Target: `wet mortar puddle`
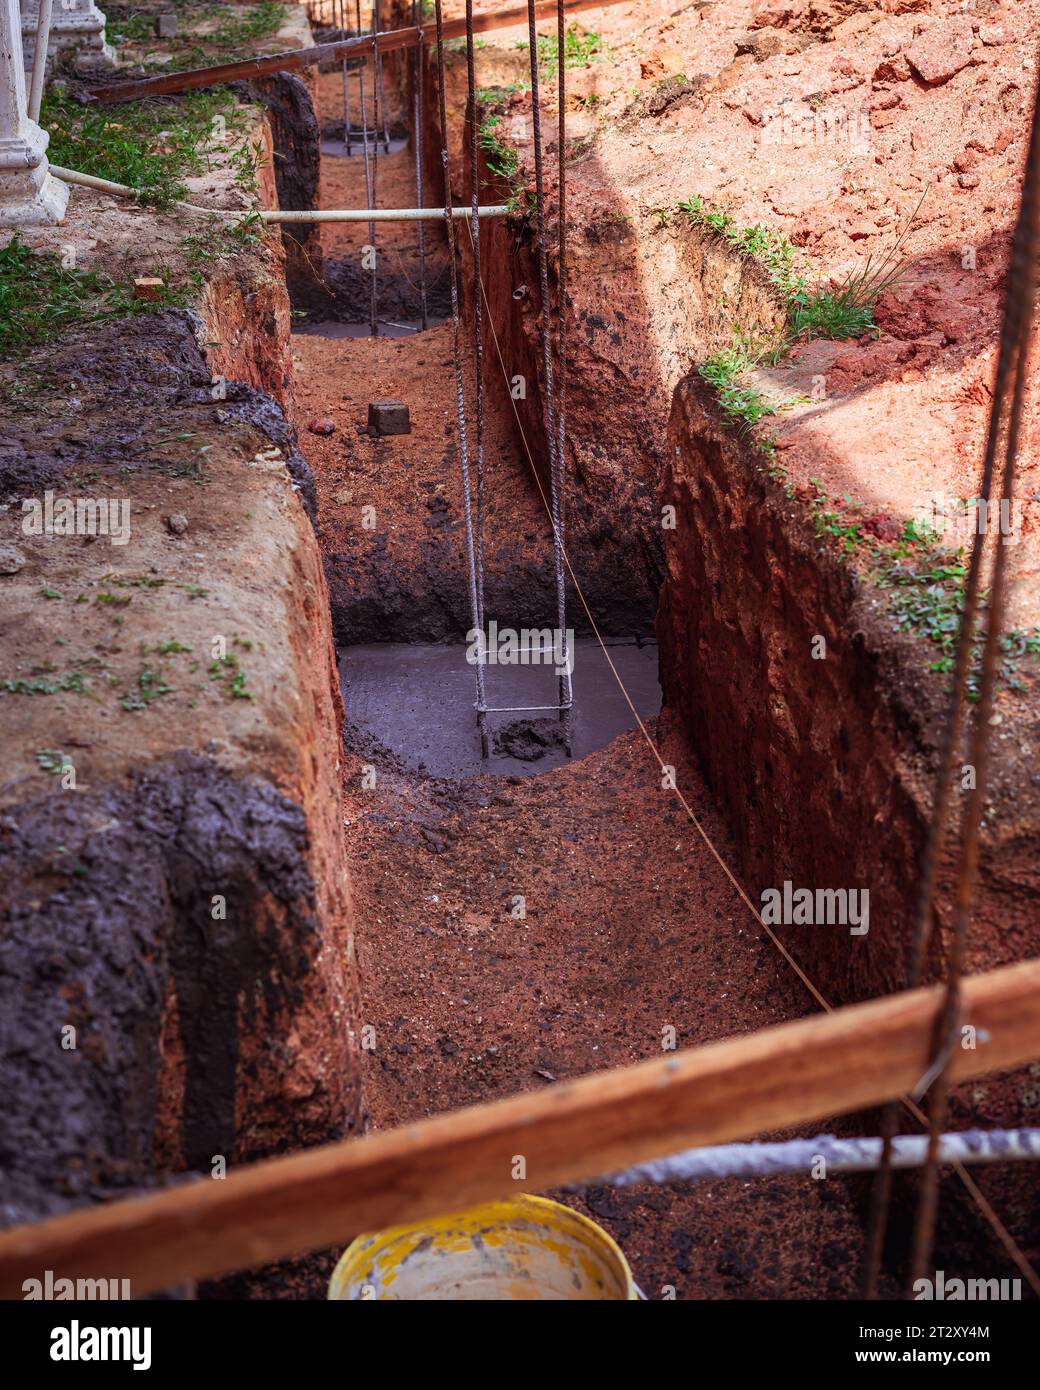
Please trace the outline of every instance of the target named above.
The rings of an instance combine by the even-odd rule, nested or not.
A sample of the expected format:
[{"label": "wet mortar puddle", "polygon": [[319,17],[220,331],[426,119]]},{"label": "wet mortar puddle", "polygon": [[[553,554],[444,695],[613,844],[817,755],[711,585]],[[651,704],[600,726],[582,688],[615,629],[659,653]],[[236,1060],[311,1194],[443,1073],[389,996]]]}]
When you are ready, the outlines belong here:
[{"label": "wet mortar puddle", "polygon": [[[482,774],[531,776],[568,764],[566,752],[554,738],[558,721],[553,713],[492,713],[488,719],[492,747],[489,759],[482,761],[473,713],[476,680],[463,643],[427,644],[381,644],[344,647],[339,656],[341,689],[350,721],[361,736],[372,735],[405,766],[434,777],[458,778]],[[596,639],[579,637],[575,642],[574,669],[573,759],[578,759],[601,748],[635,725],[634,716]],[[551,666],[509,665],[487,667],[487,694],[489,706],[551,706],[557,698],[557,679]],[[610,656],[642,720],[655,717],[660,708],[656,642],[608,643]]]},{"label": "wet mortar puddle", "polygon": [[[334,339],[368,338],[372,336],[370,324],[367,318],[362,322],[326,320],[294,326],[294,335],[313,336]],[[420,321],[395,321],[378,319],[379,336],[394,338],[409,337],[423,331]],[[428,317],[427,328],[439,327],[449,320],[439,317]]]}]

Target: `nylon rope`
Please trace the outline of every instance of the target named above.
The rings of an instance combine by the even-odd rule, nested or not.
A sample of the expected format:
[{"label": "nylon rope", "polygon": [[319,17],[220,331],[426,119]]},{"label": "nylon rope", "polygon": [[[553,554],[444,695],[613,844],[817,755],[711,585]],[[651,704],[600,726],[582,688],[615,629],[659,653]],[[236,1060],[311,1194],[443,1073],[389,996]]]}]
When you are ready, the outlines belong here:
[{"label": "nylon rope", "polygon": [[[819,1006],[827,1013],[834,1012],[833,1007],[762,917],[725,861],[681,790],[672,786],[691,824],[761,929]],[[1040,1296],[1040,1278],[963,1164],[956,1162],[952,1166],[982,1214],[1032,1289]],[[663,773],[668,769],[633,701],[610,655],[573,568],[567,551],[563,547],[563,556],[577,595],[617,685],[632,714],[639,732]],[[547,513],[551,516],[550,507],[516,403],[508,389],[510,377],[502,355],[501,346],[482,282],[480,287],[496,352],[528,463]],[[909,1097],[903,1097],[900,1102],[923,1126],[927,1119],[919,1106]]]}]

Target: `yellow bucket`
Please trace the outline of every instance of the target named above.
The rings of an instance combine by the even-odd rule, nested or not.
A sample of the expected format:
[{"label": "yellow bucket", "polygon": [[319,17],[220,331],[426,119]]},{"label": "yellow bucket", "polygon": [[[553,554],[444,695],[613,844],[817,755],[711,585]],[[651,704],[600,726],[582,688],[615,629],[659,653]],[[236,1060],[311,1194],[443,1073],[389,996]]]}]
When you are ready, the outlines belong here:
[{"label": "yellow bucket", "polygon": [[624,1255],[611,1237],[594,1222],[554,1201],[526,1195],[508,1201],[494,1202],[420,1223],[362,1236],[349,1245],[332,1274],[328,1297],[335,1301],[383,1300],[460,1301],[503,1300],[636,1300],[640,1297]]}]

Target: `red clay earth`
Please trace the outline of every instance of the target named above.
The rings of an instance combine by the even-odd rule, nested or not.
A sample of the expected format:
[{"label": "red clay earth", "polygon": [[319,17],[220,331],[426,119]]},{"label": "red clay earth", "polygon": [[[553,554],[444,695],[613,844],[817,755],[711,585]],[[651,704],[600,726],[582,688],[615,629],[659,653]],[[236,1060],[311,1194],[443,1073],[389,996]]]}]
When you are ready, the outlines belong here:
[{"label": "red clay earth", "polygon": [[[761,933],[669,791],[641,735],[634,732],[568,769],[532,778],[443,782],[414,775],[352,739],[346,762],[346,830],[352,866],[363,1023],[374,1028],[375,1049],[364,1053],[363,1122],[372,1130],[659,1054],[663,1028],[676,1026],[681,1047],[733,1035],[811,1011],[811,1001]],[[333,434],[301,432],[301,446],[317,477],[320,526],[339,640],[428,640],[467,627],[449,336],[447,327],[402,341],[294,339],[299,420],[331,420]],[[618,1238],[650,1298],[674,1287],[679,1297],[853,1297],[863,1237],[858,1214],[864,1184],[778,1179],[625,1191],[598,1186],[566,1199],[596,1217]],[[620,454],[634,427],[618,413],[634,409],[637,429],[661,430],[675,373],[690,361],[673,344],[659,382],[640,374],[648,336],[629,283],[637,257],[627,232],[599,275],[595,244],[584,250],[576,303],[633,303],[637,328],[608,338],[590,327],[577,356],[573,448],[586,477],[612,469],[639,470],[639,451]],[[489,425],[489,568],[513,601],[536,589],[548,558],[545,517],[505,411],[493,403]],[[649,729],[728,863],[738,858],[675,719],[664,716]],[[375,441],[364,433],[367,400],[397,395],[411,407],[412,435]],[[362,161],[325,159],[321,195],[356,207],[364,201]],[[408,202],[411,153],[380,157],[381,203]],[[589,181],[584,163],[574,176],[575,225],[587,228],[612,222]],[[652,303],[662,325],[685,281],[682,256],[672,258],[671,293]],[[509,301],[514,277],[495,261],[488,279],[494,309]],[[326,257],[357,253],[358,232],[322,232]],[[386,240],[396,256],[408,257],[415,231],[397,228]],[[979,1257],[990,1239],[981,1221],[961,1215]],[[516,892],[526,898],[526,921],[514,922],[508,908]],[[339,111],[339,90],[323,76],[322,99]],[[751,308],[768,301],[748,283],[741,294]],[[618,26],[632,26],[631,11],[603,12]],[[361,508],[375,507],[376,533],[364,529]],[[711,334],[679,315],[691,338]],[[362,769],[375,765],[376,786],[365,788]],[[516,59],[496,53],[496,73]]]},{"label": "red clay earth", "polygon": [[[791,861],[819,883],[832,863],[875,867],[883,908],[866,952],[853,956],[835,935],[802,936],[798,945],[839,999],[890,985],[917,853],[942,689],[851,560],[813,534],[810,473],[829,499],[869,501],[868,530],[882,538],[935,486],[963,495],[973,480],[1034,61],[1035,4],[963,13],[946,4],[699,4],[663,0],[584,14],[610,52],[571,71],[570,538],[581,581],[614,630],[649,631],[663,577],[662,668],[669,708],[649,729],[720,851],[753,891]],[[176,585],[135,587],[121,635],[65,615],[67,640],[106,645],[136,679],[138,640],[189,636],[201,650],[219,604],[257,617],[243,649],[257,703],[216,702],[221,738],[204,743],[184,675],[153,712],[105,709],[119,740],[100,722],[82,759],[144,786],[136,812],[151,822],[157,784],[135,766],[184,743],[180,709],[225,806],[223,774],[245,772],[301,804],[270,895],[282,906],[299,864],[312,867],[326,950],[294,963],[300,981],[272,1048],[264,1011],[238,1021],[232,992],[219,1045],[222,1122],[243,1156],[326,1137],[353,1117],[351,1039],[355,1018],[374,1029],[375,1049],[363,1053],[363,1122],[370,1130],[659,1054],[666,1027],[688,1046],[808,1013],[813,1004],[766,940],[683,812],[637,731],[565,770],[538,777],[447,782],[412,775],[347,729],[344,816],[363,1003],[356,1016],[350,991],[351,937],[342,844],[334,833],[337,711],[325,592],[301,506],[281,468],[258,473],[261,429],[227,422],[209,394],[210,372],[242,377],[296,408],[303,448],[317,475],[318,519],[338,640],[450,637],[468,627],[448,329],[397,341],[294,339],[295,389],[287,374],[285,298],[268,261],[223,275],[203,300],[206,337],[221,341],[205,363],[182,321],[138,333],[165,392],[160,413],[212,438],[211,485],[185,482],[151,460],[154,405],[122,387],[138,339],[109,332],[88,372],[90,408],[111,424],[87,449],[53,396],[42,449],[113,471],[127,458],[127,410],[146,468],[124,483],[154,516],[125,583],[189,545],[194,559]],[[650,1297],[849,1297],[856,1291],[865,1182],[791,1179],[568,1195],[613,1231]],[[742,331],[779,322],[783,311],[760,269],[682,219],[675,204],[694,193],[788,234],[819,274],[839,273],[889,244],[929,187],[905,246],[913,264],[877,312],[881,333],[872,342],[800,345],[776,377],[781,393],[823,374],[828,398],[773,422],[790,497],[749,442],[725,426],[691,369]],[[985,863],[986,929],[973,945],[975,966],[1037,952],[1035,814],[1027,800],[1035,700],[1003,691],[994,816],[1003,849]],[[213,1152],[208,1131],[178,1154],[188,1091],[209,1098],[212,954],[191,950],[192,903],[146,914],[174,943],[183,980],[148,988],[152,1020],[164,1013],[168,1046],[143,1082],[156,1091],[155,1167]],[[549,603],[547,527],[494,356],[489,360],[489,589],[496,607],[533,617]],[[486,227],[485,282],[507,369],[530,382],[519,416],[540,466],[536,280],[530,228],[516,218]],[[530,176],[529,95],[507,89],[526,62],[515,32],[485,37],[477,58],[483,110],[498,113]],[[364,318],[363,225],[322,230],[329,316]],[[36,796],[40,750],[80,747],[74,708],[63,700],[36,714],[19,707],[19,789]],[[1035,1122],[1035,1081],[991,1079],[957,1100],[955,1124]],[[383,305],[396,315],[415,291],[414,228],[379,228]],[[942,1241],[972,1255],[971,1273],[998,1273],[1004,1261],[976,1212],[944,1203]],[[175,852],[216,873],[208,820],[192,841],[155,847],[157,897],[193,892]],[[53,869],[28,818],[9,896],[32,922],[37,881],[51,892]],[[1035,1259],[1036,1199],[991,1169],[982,1186]],[[83,556],[38,552],[18,580],[27,614],[42,622],[35,565],[59,565],[69,604],[83,577]],[[368,400],[391,395],[410,404],[413,434],[380,440],[363,433]],[[326,159],[323,204],[363,204],[363,163]],[[803,628],[851,649],[818,681],[790,651]],[[380,203],[413,201],[411,152],[379,159]],[[464,78],[456,49],[448,66],[455,190],[466,188],[460,117]],[[812,144],[767,143],[785,95],[811,118]],[[1017,560],[1026,616],[1035,578],[1035,508],[1027,506]],[[865,153],[836,146],[823,118],[867,112]],[[273,545],[285,570],[276,620],[257,566]],[[25,1107],[40,1132],[76,1143],[64,1111]],[[55,1195],[50,1171],[29,1142],[19,1148],[43,1203]],[[125,1032],[113,1065],[131,1098],[143,1083]],[[224,526],[241,542],[215,579],[209,535]],[[97,350],[73,335],[47,361],[69,367]],[[324,125],[336,125],[340,77],[320,77]],[[320,1255],[282,1287],[320,1293]],[[189,523],[185,539],[159,525],[172,496]],[[109,1083],[77,1100],[84,1114],[122,1095]],[[438,199],[431,106],[425,118],[431,203]],[[430,224],[432,271],[443,295],[443,240]],[[661,537],[658,507],[673,498],[682,527]],[[73,872],[74,923],[94,882]],[[46,952],[21,956],[54,989]],[[553,98],[544,106],[553,193]],[[277,1286],[254,1271],[229,1290]],[[261,857],[245,837],[243,883]],[[110,207],[117,227],[147,214]],[[874,1121],[861,1115],[840,1123],[865,1133]],[[388,82],[395,113],[404,77]]]},{"label": "red clay earth", "polygon": [[[569,333],[573,345],[570,462],[594,518],[625,515],[629,532],[649,520],[640,489],[677,508],[677,530],[663,534],[667,570],[658,622],[665,703],[683,718],[735,841],[745,884],[869,882],[876,923],[863,947],[790,932],[787,943],[835,1001],[898,988],[947,697],[935,644],[899,621],[875,571],[898,560],[891,540],[940,493],[962,499],[976,492],[1000,301],[1035,73],[1037,7],[982,5],[967,17],[953,4],[895,4],[636,6],[579,17],[601,39],[600,56],[568,73]],[[909,223],[900,280],[877,304],[878,333],[855,342],[797,344],[782,366],[747,376],[775,400],[823,386],[823,397],[768,418],[757,434],[776,436],[772,455],[726,423],[694,368],[742,334],[765,335],[784,320],[782,306],[750,259],[684,215],[678,202],[696,195],[743,227],[757,222],[793,241],[810,284],[878,264]],[[1035,657],[1013,661],[998,694],[980,886],[969,953],[973,970],[1036,954],[1040,939]],[[1035,638],[1038,561],[1035,446],[1020,461],[1011,624]],[[1035,1123],[1037,1088],[1023,1072],[967,1091],[963,1114],[980,1104],[1007,1124]],[[531,186],[530,95],[505,89],[483,101],[521,157],[521,180]],[[1008,1206],[1027,1249],[1036,1251],[1037,1197],[1026,1181]],[[821,511],[881,542],[878,562],[864,543],[847,551],[820,526]],[[535,362],[534,317],[513,321],[508,361]],[[550,207],[554,191],[553,81],[543,85]],[[950,26],[957,32],[949,72],[932,67]],[[513,36],[497,34],[490,67],[499,69]],[[948,906],[953,853],[943,861],[940,908]],[[461,110],[461,74],[449,69],[449,99]],[[1036,399],[1028,400],[1025,433],[1036,445]],[[815,635],[828,639],[827,661],[809,660]],[[550,285],[556,282],[550,225]]]},{"label": "red clay earth", "polygon": [[[215,246],[202,291],[193,293],[189,236],[200,225],[77,187],[62,226],[25,234],[40,251],[73,252],[78,267],[128,281],[159,268],[192,308],[76,325],[2,368],[5,686],[0,711],[6,757],[0,826],[4,1131],[1,1139],[4,1221],[26,1220],[210,1166],[215,1153],[234,1163],[341,1136],[356,1114],[352,924],[339,812],[341,706],[329,625],[328,595],[310,517],[314,487],[277,401],[289,401],[289,307],[277,240],[243,251]],[[25,535],[21,502],[46,492],[123,498],[131,519],[125,547],[91,535]],[[190,194],[217,207],[248,206],[227,159],[218,157]],[[79,1031],[79,1048],[70,1054],[56,1043],[55,1020],[69,1018]],[[272,159],[265,149],[257,198],[273,201]],[[256,109],[246,130],[265,146],[263,111]],[[66,758],[78,776],[71,787],[51,773]]]}]

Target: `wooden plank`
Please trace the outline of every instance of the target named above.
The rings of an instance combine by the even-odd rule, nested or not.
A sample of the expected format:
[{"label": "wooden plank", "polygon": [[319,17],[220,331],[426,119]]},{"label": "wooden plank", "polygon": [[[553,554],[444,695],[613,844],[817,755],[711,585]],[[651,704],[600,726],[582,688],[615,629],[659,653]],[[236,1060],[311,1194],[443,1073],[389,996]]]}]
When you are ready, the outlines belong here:
[{"label": "wooden plank", "polygon": [[[942,988],[932,987],[849,1007],[487,1105],[476,1106],[383,1133],[252,1165],[221,1180],[202,1179],[174,1190],[96,1207],[0,1234],[0,1297],[20,1297],[24,1280],[52,1269],[57,1277],[129,1277],[134,1295],[348,1240],[360,1233],[528,1190],[539,1190],[625,1168],[643,1160],[695,1146],[734,1140],[875,1105],[912,1089],[929,1065],[933,1030],[942,1005]],[[1030,961],[968,979],[964,993],[964,1019],[978,1030],[976,1050],[957,1049],[953,1077],[964,1079],[1040,1057],[1040,961]],[[513,1179],[518,1158],[527,1166],[524,1180]]]},{"label": "wooden plank", "polygon": [[[98,86],[92,93],[103,105],[270,75],[277,71],[295,70],[316,64],[326,58],[357,57],[373,51],[377,37],[380,53],[416,46],[419,41],[419,28],[412,26],[371,36],[363,36],[255,58],[147,78]],[[474,16],[473,27],[475,34],[527,22],[527,8],[526,4]],[[564,8],[568,14],[590,9],[603,8],[631,0],[565,0]],[[443,22],[445,41],[465,36],[466,25],[463,17]],[[546,19],[556,15],[556,0],[537,0],[535,8],[538,19]],[[426,45],[435,45],[436,36],[432,18],[423,29]]]}]

